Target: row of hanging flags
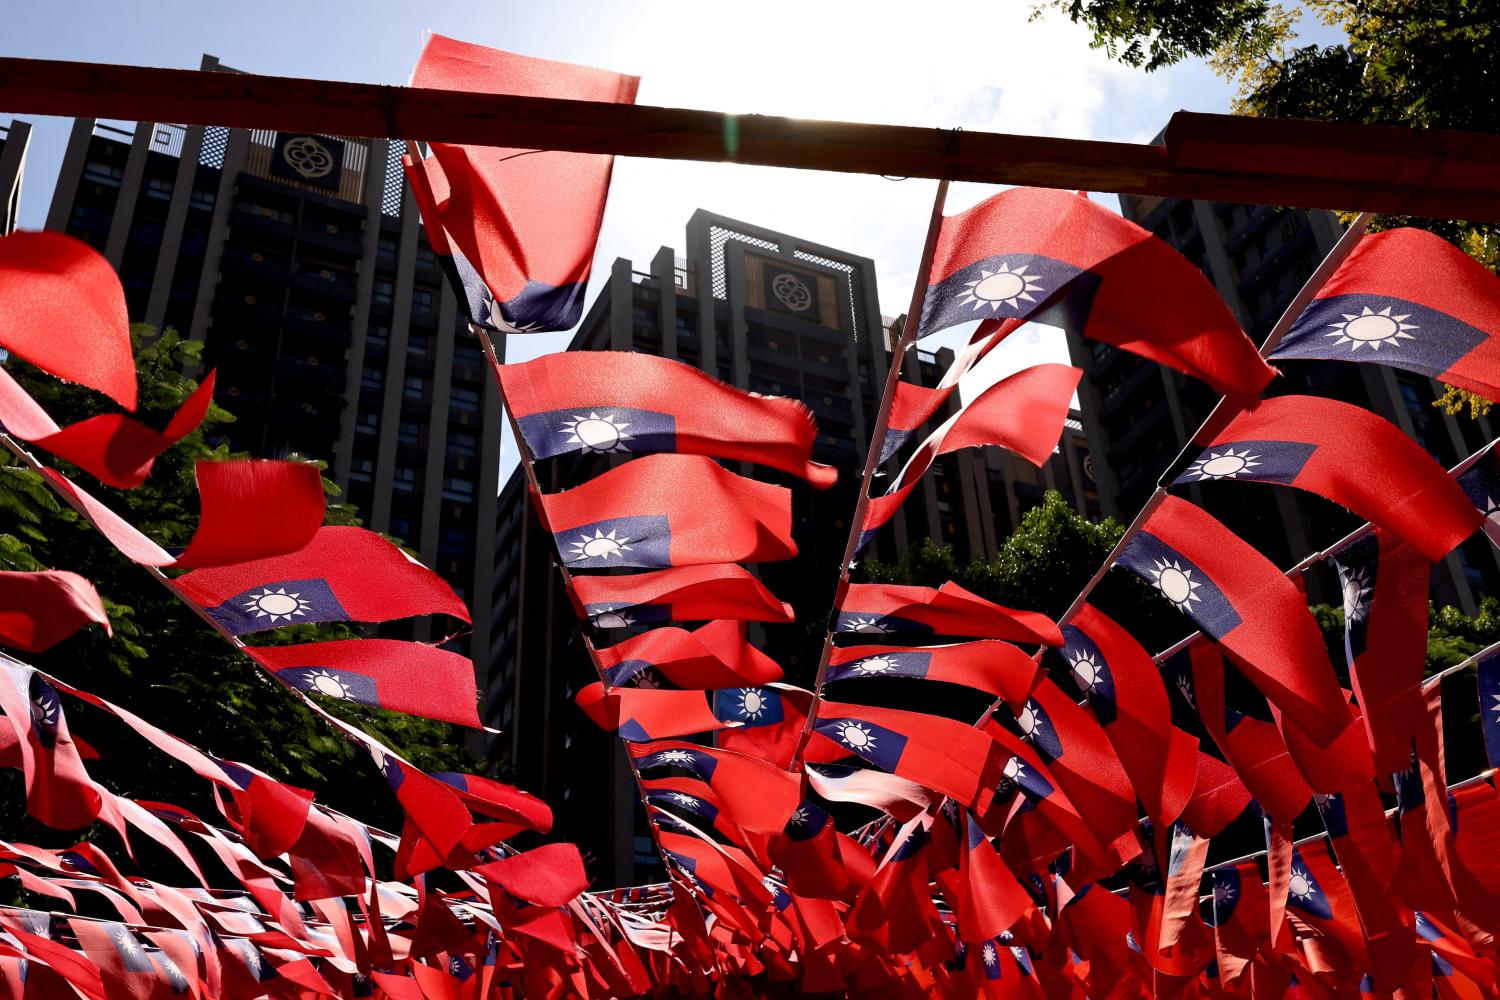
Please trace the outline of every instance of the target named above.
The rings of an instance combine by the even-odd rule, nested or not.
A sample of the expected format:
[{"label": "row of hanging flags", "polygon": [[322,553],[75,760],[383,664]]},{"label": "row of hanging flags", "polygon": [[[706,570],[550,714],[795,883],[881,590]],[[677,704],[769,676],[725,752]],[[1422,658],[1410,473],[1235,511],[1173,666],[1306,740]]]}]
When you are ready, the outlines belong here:
[{"label": "row of hanging flags", "polygon": [[[861,497],[850,551],[868,542],[942,453],[997,445],[1041,466],[1058,443],[1079,370],[1043,364],[956,398],[970,368],[1025,322],[1050,322],[1201,379],[1226,399],[1164,486],[1230,478],[1295,486],[1341,504],[1369,522],[1342,543],[1284,573],[1199,507],[1174,495],[1154,502],[1113,564],[1151,585],[1199,632],[1160,655],[1085,600],[1063,620],[994,604],[949,582],[937,588],[849,583],[845,566],[815,688],[800,688],[746,638],[748,622],[793,622],[794,614],[746,566],[796,556],[788,489],[729,471],[720,459],[784,471],[825,489],[836,474],[810,457],[817,425],[801,403],[744,392],[676,362],[635,354],[567,353],[495,368],[539,518],[549,534],[598,679],[577,695],[580,709],[623,740],[668,883],[590,891],[578,849],[560,842],[518,852],[505,841],[552,825],[544,802],[480,775],[426,773],[308,697],[308,692],[477,727],[472,664],[434,644],[375,639],[250,646],[241,637],[300,623],[377,622],[431,614],[467,623],[463,602],[433,573],[372,531],[324,525],[321,479],[308,463],[228,460],[199,464],[200,524],[183,552],[168,552],[26,446],[56,457],[109,489],[130,489],[207,413],[212,373],[159,432],[120,412],[61,427],[0,368],[3,441],[126,558],[141,565],[378,766],[407,817],[399,835],[370,827],[245,764],[222,759],[7,654],[0,658],[0,764],[23,772],[29,816],[61,831],[108,825],[128,854],[143,834],[174,856],[192,882],[181,887],[128,874],[93,840],[62,850],[0,841],[0,873],[57,910],[0,907],[0,975],[8,995],[31,997],[410,997],[856,994],[1033,997],[1496,996],[1500,991],[1500,802],[1489,775],[1454,781],[1446,772],[1444,731],[1441,685],[1423,681],[1429,568],[1480,529],[1500,543],[1500,461],[1488,448],[1450,472],[1384,419],[1337,399],[1264,394],[1282,357],[1397,366],[1500,400],[1500,280],[1438,237],[1404,228],[1361,238],[1263,357],[1198,270],[1158,239],[1079,195],[1018,187],[938,222],[922,302],[887,382],[889,430],[869,446],[881,462],[908,453],[886,494]],[[568,328],[578,321],[609,180],[610,156],[435,144],[405,164],[426,225],[478,336]],[[101,256],[63,235],[20,232],[0,240],[0,346],[44,371],[136,408],[133,362],[121,285]],[[636,80],[432,37],[412,79],[418,86],[612,102],[633,101]],[[87,774],[94,750],[69,728],[65,706],[76,699],[106,712],[214,787],[220,818],[116,795]],[[108,614],[89,580],[62,569],[0,575],[0,645],[42,651]],[[963,685],[996,699],[978,724],[860,702],[860,679],[884,675]],[[1300,572],[1333,561],[1345,599],[1345,690],[1306,604]],[[976,318],[983,321],[936,388],[898,380],[906,344]],[[614,456],[608,470],[570,491],[542,493],[532,463],[581,452]],[[1266,830],[1263,855],[1208,867],[1211,839],[1251,812]],[[1488,760],[1500,764],[1500,654],[1475,657]],[[1065,691],[1042,667],[1046,649],[1063,656],[1077,690]],[[855,804],[882,819],[844,832],[830,814]],[[80,892],[95,895],[119,920],[71,915]],[[1292,824],[1316,813],[1325,834],[1296,841]],[[1174,707],[1201,720],[1202,740],[1172,725]]]}]

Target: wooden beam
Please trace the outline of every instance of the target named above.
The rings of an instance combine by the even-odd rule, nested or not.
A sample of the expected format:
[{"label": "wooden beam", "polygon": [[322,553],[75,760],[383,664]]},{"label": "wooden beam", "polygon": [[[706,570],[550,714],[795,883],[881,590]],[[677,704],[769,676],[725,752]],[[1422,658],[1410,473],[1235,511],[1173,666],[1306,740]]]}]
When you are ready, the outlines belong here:
[{"label": "wooden beam", "polygon": [[820,121],[635,105],[620,105],[278,77],[0,57],[0,108],[15,114],[99,117],[573,151],[956,180],[1493,221],[1500,221],[1500,193],[1493,181],[1493,165],[1500,160],[1500,138],[1495,135],[1182,113],[1173,116],[1161,146],[911,127]]}]

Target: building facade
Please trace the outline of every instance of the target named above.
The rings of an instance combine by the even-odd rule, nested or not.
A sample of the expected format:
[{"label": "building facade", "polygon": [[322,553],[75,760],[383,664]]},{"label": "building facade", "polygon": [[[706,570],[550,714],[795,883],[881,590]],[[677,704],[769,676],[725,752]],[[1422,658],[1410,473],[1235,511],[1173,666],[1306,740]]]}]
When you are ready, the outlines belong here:
[{"label": "building facade", "polygon": [[0,235],[4,235],[14,230],[18,218],[26,153],[30,138],[30,124],[24,121],[15,121],[8,126],[0,124]]}]

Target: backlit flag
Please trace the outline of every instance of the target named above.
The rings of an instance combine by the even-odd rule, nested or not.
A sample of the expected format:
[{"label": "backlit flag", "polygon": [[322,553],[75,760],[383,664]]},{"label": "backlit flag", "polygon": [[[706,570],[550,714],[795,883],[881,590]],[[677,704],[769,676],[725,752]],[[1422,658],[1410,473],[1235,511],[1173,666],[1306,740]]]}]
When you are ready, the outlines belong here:
[{"label": "backlit flag", "polygon": [[923,713],[825,701],[821,703],[813,731],[845,751],[885,771],[904,777],[948,796],[980,813],[989,805],[1004,763],[990,738],[983,731],[952,720]]},{"label": "backlit flag", "polygon": [[1023,325],[1025,321],[1007,320],[998,323],[991,321],[982,322],[971,338],[970,343],[960,351],[936,387],[927,387],[908,382],[897,381],[880,458],[882,464],[927,423],[959,386],[962,378],[1009,334]]},{"label": "backlit flag", "polygon": [[618,454],[681,453],[752,462],[798,475],[819,488],[831,487],[837,476],[835,468],[811,461],[810,453],[817,436],[817,422],[811,411],[798,400],[749,393],[679,361],[637,353],[605,351],[563,351],[524,363],[498,366],[502,392],[535,459],[571,454]]},{"label": "backlit flag", "polygon": [[1029,367],[998,381],[944,422],[914,453],[885,495],[870,499],[862,527],[861,546],[868,543],[874,532],[891,518],[938,456],[959,450],[991,445],[1006,448],[1040,468],[1048,461],[1061,438],[1073,394],[1083,371],[1066,365],[1044,364]]},{"label": "backlit flag", "polygon": [[1493,768],[1500,767],[1500,653],[1493,653],[1477,662],[1477,673],[1481,724],[1489,765]]},{"label": "backlit flag", "polygon": [[1074,682],[1110,741],[1147,813],[1156,822],[1166,824],[1177,818],[1192,794],[1196,776],[1196,741],[1172,725],[1168,695],[1152,657],[1126,630],[1087,603],[1061,628],[1064,640],[1062,655],[1069,665]]},{"label": "backlit flag", "polygon": [[597,650],[596,657],[610,685],[616,687],[664,687],[663,680],[678,688],[714,689],[763,685],[781,679],[783,672],[777,664],[747,641],[744,622],[725,620],[711,622],[691,631],[674,627],[652,629],[615,645]]},{"label": "backlit flag", "polygon": [[917,783],[882,771],[843,764],[804,762],[804,772],[812,790],[828,801],[857,803],[889,813],[900,822],[905,822],[918,813],[934,807],[938,800],[934,793]]},{"label": "backlit flag", "polygon": [[1017,642],[1037,642],[1054,646],[1061,645],[1061,635],[1055,622],[1040,613],[1006,608],[985,600],[950,581],[935,589],[916,586],[881,584],[851,584],[839,609],[835,628],[836,632],[869,635],[908,633],[1002,639]]},{"label": "backlit flag", "polygon": [[1242,661],[1251,680],[1307,734],[1321,744],[1329,743],[1348,727],[1351,718],[1329,661],[1321,634],[1299,589],[1262,555],[1204,511],[1190,503],[1168,495],[1122,552],[1118,563],[1149,584],[1208,635]]},{"label": "backlit flag", "polygon": [[197,463],[195,470],[200,506],[199,524],[185,551],[175,558],[104,504],[52,468],[44,471],[53,487],[78,502],[90,523],[122,554],[141,565],[190,569],[226,565],[290,553],[308,545],[323,522],[324,504],[322,480],[317,466],[304,461],[227,460]]},{"label": "backlit flag", "polygon": [[1495,446],[1495,442],[1490,442],[1472,466],[1457,478],[1458,483],[1474,506],[1484,518],[1483,529],[1493,543],[1500,546],[1500,453]]},{"label": "backlit flag", "polygon": [[103,392],[127,409],[134,410],[137,402],[136,375],[123,288],[115,270],[102,254],[80,240],[54,232],[17,231],[0,238],[0,347],[57,377]]},{"label": "backlit flag", "polygon": [[539,497],[544,516],[564,563],[571,569],[600,569],[620,567],[657,568],[730,562],[754,562],[787,559],[797,554],[792,536],[790,490],[740,477],[703,456],[665,454],[648,456],[612,469],[574,489]]},{"label": "backlit flag", "polygon": [[1012,926],[1033,904],[1031,897],[1020,885],[972,815],[964,811],[956,909],[959,917],[958,929],[963,940],[974,943],[995,937]]},{"label": "backlit flag", "polygon": [[1280,396],[1263,400],[1236,416],[1174,481],[1179,484],[1232,479],[1285,484],[1312,492],[1342,505],[1414,546],[1432,561],[1439,560],[1478,528],[1482,521],[1457,484],[1423,448],[1383,418],[1350,403],[1308,396]]},{"label": "backlit flag", "polygon": [[472,661],[467,657],[418,642],[372,638],[246,648],[246,654],[289,687],[343,700],[477,728],[481,725],[476,708],[476,688]]},{"label": "backlit flag", "polygon": [[48,826],[68,830],[85,828],[107,812],[112,825],[123,832],[124,823],[104,790],[91,779],[74,744],[57,690],[30,666],[0,655],[0,707],[4,712],[4,726],[14,734],[11,740],[0,738],[0,765],[22,769],[25,780],[26,812]]},{"label": "backlit flag", "polygon": [[577,845],[569,843],[553,843],[542,845],[497,861],[476,867],[473,871],[488,881],[499,886],[512,896],[540,906],[564,906],[585,891],[589,885]]},{"label": "backlit flag", "polygon": [[1364,934],[1358,920],[1348,886],[1322,840],[1293,848],[1286,900],[1287,912],[1320,934],[1337,941],[1344,950],[1348,968],[1367,968],[1369,961]]},{"label": "backlit flag", "polygon": [[1272,359],[1311,358],[1375,363],[1414,371],[1492,399],[1500,399],[1500,281],[1490,270],[1442,238],[1423,230],[1400,228],[1365,236],[1321,289],[1271,355]]},{"label": "backlit flag", "polygon": [[161,432],[120,413],[101,414],[60,428],[48,413],[5,371],[0,368],[0,425],[10,434],[74,464],[108,485],[126,490],[138,486],[148,477],[154,458],[198,427],[212,402],[214,373],[210,372],[195,392],[179,407]]},{"label": "backlit flag", "polygon": [[602,729],[617,732],[620,738],[629,742],[643,742],[718,730],[726,727],[713,715],[703,691],[654,690],[641,688],[606,688],[599,682],[594,682],[579,692],[575,699],[580,708]]},{"label": "backlit flag", "polygon": [[376,533],[359,527],[322,526],[306,546],[291,554],[191,572],[174,581],[184,594],[233,634],[241,635],[287,625],[339,621],[375,622],[439,612],[469,622],[468,610],[446,582]]},{"label": "backlit flag", "polygon": [[832,648],[827,677],[827,682],[886,676],[903,676],[958,684],[1002,697],[1007,703],[1018,705],[1024,701],[1041,675],[1041,668],[1032,656],[1012,644],[997,640],[976,640],[940,646],[914,647],[863,645]]},{"label": "backlit flag", "polygon": [[[434,142],[425,166],[432,197],[422,212],[429,231],[440,229],[443,235],[431,242],[449,247],[459,291],[474,323],[499,331],[564,331],[578,322],[608,190],[613,158],[606,154],[521,150],[496,146],[469,146]],[[517,55],[432,34],[410,79],[414,87],[626,104],[634,103],[638,78],[595,69]]]},{"label": "backlit flag", "polygon": [[[1145,230],[1082,195],[1052,190],[1014,187],[966,211],[943,219],[923,310],[919,338],[974,319],[1026,319],[1061,326],[1198,377],[1226,396],[1254,397],[1273,375],[1204,274],[1174,249]],[[1173,303],[1170,311],[1160,309],[1164,300]]]},{"label": "backlit flag", "polygon": [[1267,893],[1258,865],[1252,861],[1210,870],[1208,887],[1209,900],[1203,904],[1200,912],[1205,922],[1213,929],[1220,977],[1226,987],[1235,983],[1270,935]]},{"label": "backlit flag", "polygon": [[784,830],[802,799],[800,776],[748,755],[679,741],[667,740],[648,745],[632,743],[626,746],[640,771],[653,777],[666,775],[674,772],[693,776],[709,785],[718,797],[721,807],[743,829],[749,832],[778,833]]},{"label": "backlit flag", "polygon": [[514,826],[516,830],[532,830],[545,833],[550,831],[553,821],[552,811],[545,801],[525,791],[487,777],[459,772],[433,772],[430,777],[453,788],[461,799],[473,812]]},{"label": "backlit flag", "polygon": [[831,815],[810,800],[798,804],[782,835],[771,838],[767,846],[767,854],[774,865],[782,871],[789,890],[798,896],[822,899],[844,899],[862,887],[874,870],[874,859],[850,838],[836,830]]},{"label": "backlit flag", "polygon": [[1359,702],[1368,741],[1380,773],[1393,773],[1406,768],[1417,722],[1424,710],[1420,687],[1426,655],[1430,561],[1415,549],[1379,529],[1332,556],[1341,585],[1345,620],[1345,653],[1355,694]]},{"label": "backlit flag", "polygon": [[976,813],[990,834],[999,835],[1002,853],[1012,870],[1022,873],[1037,873],[1071,845],[1074,849],[1074,867],[1097,866],[1101,872],[1114,872],[1120,861],[1103,847],[1090,822],[1082,816],[1048,768],[1037,748],[1005,729],[997,719],[990,718],[982,729],[999,747],[1002,766],[995,797],[996,807],[987,814],[982,809]]},{"label": "backlit flag", "polygon": [[929,939],[943,924],[929,893],[929,867],[925,848],[929,842],[929,833],[916,821],[912,821],[896,834],[896,842],[881,866],[857,897],[846,918],[846,932],[852,941],[883,951],[897,953],[912,951]]},{"label": "backlit flag", "polygon": [[1202,836],[1212,838],[1220,833],[1245,810],[1252,797],[1233,768],[1228,764],[1198,749],[1196,756],[1196,778],[1192,794],[1181,814],[1183,822]]},{"label": "backlit flag", "polygon": [[584,575],[571,577],[569,589],[576,611],[599,629],[632,628],[669,622],[728,620],[789,622],[795,619],[792,607],[776,598],[753,574],[738,565],[729,563],[681,567],[626,575]]},{"label": "backlit flag", "polygon": [[112,635],[111,625],[101,599],[91,582],[75,573],[55,570],[32,572],[0,572],[0,645],[30,651],[46,650],[91,622],[102,625],[107,635]]},{"label": "backlit flag", "polygon": [[722,721],[739,726],[719,731],[716,739],[718,747],[759,758],[781,768],[789,768],[796,754],[812,699],[812,692],[783,682],[748,687],[723,689],[715,695],[714,714]]}]

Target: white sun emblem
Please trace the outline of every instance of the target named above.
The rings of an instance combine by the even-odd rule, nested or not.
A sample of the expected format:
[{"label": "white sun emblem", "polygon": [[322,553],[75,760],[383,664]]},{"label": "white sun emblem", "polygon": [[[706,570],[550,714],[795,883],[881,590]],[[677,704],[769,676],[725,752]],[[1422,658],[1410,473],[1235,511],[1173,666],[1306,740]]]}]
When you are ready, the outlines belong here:
[{"label": "white sun emblem", "polygon": [[673,800],[679,805],[695,813],[699,811],[700,803],[698,799],[690,794],[677,792],[672,794]]},{"label": "white sun emblem", "polygon": [[990,966],[994,966],[998,960],[997,951],[993,942],[986,942],[982,950],[982,957],[985,965]]},{"label": "white sun emblem", "polygon": [[1199,481],[1234,478],[1260,465],[1259,456],[1253,455],[1248,447],[1238,452],[1231,447],[1221,452],[1209,449],[1206,457],[1201,457],[1190,465],[1187,472],[1197,477]]},{"label": "white sun emblem", "polygon": [[1191,608],[1192,602],[1202,600],[1195,592],[1202,584],[1192,579],[1192,569],[1184,569],[1178,560],[1167,561],[1157,558],[1156,565],[1150,571],[1154,577],[1153,582],[1160,592],[1181,611],[1186,612]]},{"label": "white sun emblem", "polygon": [[794,812],[789,820],[789,825],[793,826],[800,829],[806,826],[810,819],[808,811],[805,806],[799,806]]},{"label": "white sun emblem", "polygon": [[311,607],[310,603],[301,599],[299,593],[288,593],[284,586],[275,590],[265,587],[260,594],[252,595],[245,605],[246,609],[254,612],[256,618],[268,617],[273,624],[282,619],[290,621],[293,617],[304,616]]},{"label": "white sun emblem", "polygon": [[656,690],[661,688],[661,681],[654,667],[647,666],[631,677],[625,686],[648,690]]},{"label": "white sun emblem", "polygon": [[1042,291],[1041,285],[1036,283],[1036,276],[1026,274],[1026,265],[1022,265],[1013,270],[1002,261],[996,271],[981,269],[980,278],[967,282],[958,305],[973,303],[973,309],[977,311],[987,305],[993,314],[1003,306],[1019,310],[1021,301],[1030,302],[1037,301],[1030,293]]},{"label": "white sun emblem", "polygon": [[1071,662],[1071,668],[1074,681],[1080,691],[1086,693],[1094,690],[1102,675],[1101,665],[1094,659],[1092,654],[1085,652],[1080,652]]},{"label": "white sun emblem", "polygon": [[352,698],[353,691],[344,684],[337,674],[327,670],[309,672],[305,677],[311,691],[323,695],[347,700]]},{"label": "white sun emblem", "polygon": [[48,699],[39,693],[31,698],[31,702],[34,709],[35,721],[39,724],[51,727],[56,723],[57,702]]},{"label": "white sun emblem", "polygon": [[617,538],[617,531],[613,528],[606,536],[601,529],[596,528],[592,537],[585,532],[571,544],[576,548],[572,555],[573,561],[592,559],[602,559],[606,561],[612,556],[623,559],[623,553],[630,551],[629,538]]},{"label": "white sun emblem", "polygon": [[1484,504],[1483,514],[1490,522],[1500,524],[1500,503],[1487,495]]},{"label": "white sun emblem", "polygon": [[853,720],[846,720],[838,724],[837,728],[840,740],[847,746],[856,750],[871,750],[875,748],[877,738],[869,728]]},{"label": "white sun emblem", "polygon": [[692,764],[695,758],[689,751],[678,749],[673,749],[660,752],[652,759],[652,765],[656,766],[668,764]]},{"label": "white sun emblem", "polygon": [[1289,894],[1301,901],[1308,902],[1317,894],[1317,889],[1310,876],[1304,869],[1297,868],[1292,871],[1288,884]]},{"label": "white sun emblem", "polygon": [[172,979],[181,979],[185,978],[180,969],[172,959],[163,952],[159,957],[160,962],[166,975]]},{"label": "white sun emblem", "polygon": [[635,620],[623,610],[614,608],[606,608],[595,613],[592,617],[592,621],[595,627],[603,629],[626,628],[635,626]]},{"label": "white sun emblem", "polygon": [[1401,341],[1417,339],[1406,331],[1417,330],[1418,326],[1404,323],[1410,314],[1393,314],[1391,305],[1377,312],[1366,306],[1357,314],[1344,313],[1342,322],[1329,324],[1332,331],[1324,336],[1335,338],[1335,345],[1351,344],[1351,352],[1357,351],[1362,346],[1369,345],[1373,351],[1378,351],[1382,345],[1399,346]]},{"label": "white sun emblem", "polygon": [[623,443],[632,439],[632,435],[625,431],[629,423],[618,421],[613,414],[590,411],[588,415],[574,415],[569,422],[565,422],[561,429],[570,435],[567,443],[579,445],[579,450],[597,453],[629,453],[630,449]]},{"label": "white sun emblem", "polygon": [[841,627],[840,631],[864,633],[886,633],[891,630],[881,621],[880,616],[855,616],[849,620]]},{"label": "white sun emblem", "polygon": [[1223,906],[1234,900],[1237,894],[1234,886],[1230,882],[1215,880],[1213,885],[1212,894],[1213,901],[1216,908]]},{"label": "white sun emblem", "polygon": [[769,700],[760,688],[748,688],[739,690],[740,702],[739,713],[742,718],[753,720],[757,720],[769,709]]},{"label": "white sun emblem", "polygon": [[1196,704],[1192,687],[1192,683],[1189,677],[1182,674],[1178,674],[1175,679],[1176,687],[1190,706],[1196,709]]},{"label": "white sun emblem", "polygon": [[122,926],[115,930],[115,940],[121,952],[128,958],[135,958],[142,953],[141,946],[129,929]]},{"label": "white sun emblem", "polygon": [[879,674],[893,672],[896,668],[896,663],[890,656],[882,655],[876,655],[857,661],[853,666],[862,674]]},{"label": "white sun emblem", "polygon": [[1043,727],[1043,721],[1038,710],[1039,706],[1033,701],[1028,701],[1016,717],[1018,725],[1021,730],[1022,738],[1029,741],[1034,740]]},{"label": "white sun emblem", "polygon": [[1025,776],[1025,766],[1022,760],[1018,757],[1011,757],[1003,769],[1003,776],[1010,781],[1014,782]]},{"label": "white sun emblem", "polygon": [[1369,609],[1366,598],[1371,594],[1366,570],[1361,567],[1346,569],[1342,566],[1338,566],[1345,614],[1350,620],[1359,621],[1365,618]]},{"label": "white sun emblem", "polygon": [[1490,709],[1495,713],[1498,719],[1500,719],[1500,695],[1492,695],[1492,697],[1498,703]]}]

